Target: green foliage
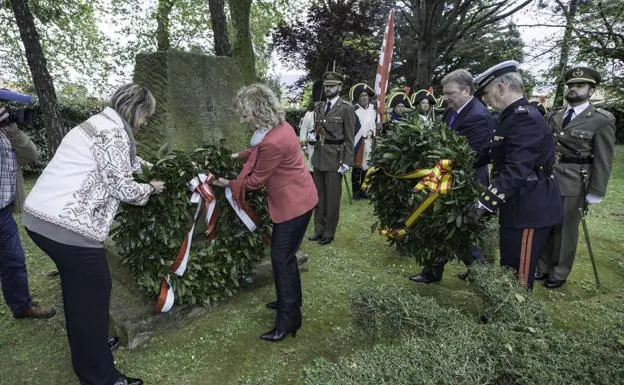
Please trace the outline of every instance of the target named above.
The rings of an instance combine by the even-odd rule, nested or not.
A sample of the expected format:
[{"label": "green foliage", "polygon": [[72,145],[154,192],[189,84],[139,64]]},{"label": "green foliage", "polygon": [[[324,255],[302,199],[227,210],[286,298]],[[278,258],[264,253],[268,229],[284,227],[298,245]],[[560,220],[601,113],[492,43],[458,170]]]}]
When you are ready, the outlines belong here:
[{"label": "green foliage", "polygon": [[305,110],[293,109],[288,109],[284,112],[286,112],[286,121],[294,128],[297,133],[299,133],[299,124],[306,112]]},{"label": "green foliage", "polygon": [[[514,385],[620,384],[624,374],[624,330],[621,325],[608,324],[590,332],[581,333],[565,332],[554,329],[548,320],[517,310],[521,308],[538,310],[538,314],[544,314],[542,303],[524,291],[524,301],[515,300],[499,303],[503,313],[509,307],[513,308],[509,315],[514,314],[522,320],[513,321],[510,317],[485,324],[478,323],[454,309],[443,309],[432,300],[397,287],[364,288],[352,298],[351,306],[354,323],[359,333],[369,340],[382,337],[393,343],[374,346],[371,350],[360,350],[335,362],[320,360],[304,369],[303,384],[310,385],[390,384],[395,385],[411,384]],[[520,295],[520,288],[517,282],[511,285],[511,274],[496,267],[483,270],[474,280],[493,279],[506,284],[481,284],[479,290],[487,299]]]},{"label": "green foliage", "polygon": [[598,104],[597,107],[603,108],[610,112],[615,116],[616,122],[616,144],[624,144],[624,102],[618,101],[614,103],[606,103]]},{"label": "green foliage", "polygon": [[[166,275],[190,226],[196,207],[190,200],[187,182],[202,171],[208,170],[216,176],[232,179],[236,177],[241,162],[230,158],[230,151],[223,147],[209,146],[190,153],[174,152],[154,165],[152,169],[145,171],[141,178],[145,181],[157,178],[166,182],[165,192],[151,198],[145,207],[124,206],[116,218],[119,225],[111,232],[122,259],[136,279],[139,286],[152,296],[159,293],[161,278]],[[231,296],[238,290],[240,280],[251,272],[253,264],[264,256],[263,236],[269,233],[269,223],[264,192],[252,192],[248,194],[247,201],[262,221],[254,232],[249,232],[229,205],[224,195],[224,188],[213,188],[217,199],[216,212],[218,216],[215,240],[209,243],[200,226],[205,217],[205,213],[200,214],[196,228],[187,269],[183,277],[171,275],[172,283],[175,289],[176,303],[212,304]]]},{"label": "green foliage", "polygon": [[[444,124],[424,125],[417,115],[409,122],[396,123],[387,135],[378,140],[371,156],[371,164],[392,175],[404,175],[416,169],[431,168],[441,159],[451,159],[453,163],[453,181],[450,193],[441,196],[431,209],[420,217],[412,228],[408,230],[407,236],[397,241],[391,240],[391,244],[395,243],[399,250],[415,257],[419,263],[428,263],[437,257],[454,258],[463,258],[471,242],[478,242],[476,233],[465,224],[464,213],[474,201],[481,191],[480,185],[473,180],[473,153],[466,139],[453,133]],[[377,172],[372,177],[368,194],[374,208],[374,214],[379,220],[377,228],[400,228],[416,206],[429,194],[428,190],[417,192],[412,191],[418,180],[405,180],[389,176],[382,172]]]}]

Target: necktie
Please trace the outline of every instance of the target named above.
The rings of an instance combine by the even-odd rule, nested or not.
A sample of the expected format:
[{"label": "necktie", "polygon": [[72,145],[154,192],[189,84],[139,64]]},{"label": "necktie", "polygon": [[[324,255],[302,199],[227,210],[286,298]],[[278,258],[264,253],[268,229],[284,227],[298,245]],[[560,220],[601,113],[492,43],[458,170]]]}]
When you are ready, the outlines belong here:
[{"label": "necktie", "polygon": [[566,114],[566,115],[563,120],[562,125],[563,129],[564,128],[569,124],[572,119],[572,116],[574,112],[574,109],[570,108]]},{"label": "necktie", "polygon": [[328,101],[326,105],[325,114],[326,114],[330,111],[332,103],[331,105],[331,102]]},{"label": "necktie", "polygon": [[457,118],[458,114],[454,111],[452,111],[449,120],[449,127],[452,128]]}]

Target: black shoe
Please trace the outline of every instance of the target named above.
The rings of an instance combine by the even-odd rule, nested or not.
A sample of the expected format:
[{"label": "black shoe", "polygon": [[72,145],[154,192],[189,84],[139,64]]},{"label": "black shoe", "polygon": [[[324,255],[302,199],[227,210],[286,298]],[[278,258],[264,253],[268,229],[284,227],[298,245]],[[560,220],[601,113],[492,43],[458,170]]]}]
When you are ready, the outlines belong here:
[{"label": "black shoe", "polygon": [[120,342],[118,337],[109,337],[108,342],[108,344],[110,351],[113,351],[119,347]]},{"label": "black shoe", "polygon": [[317,240],[321,239],[321,235],[319,234],[315,234],[311,236],[308,239],[308,240],[313,241],[319,241]]},{"label": "black shoe", "polygon": [[543,273],[536,271],[534,278],[534,280],[539,281],[544,280],[550,277],[548,273]]},{"label": "black shoe", "polygon": [[271,342],[278,342],[284,339],[288,334],[288,333],[292,333],[293,338],[297,336],[296,335],[297,330],[291,331],[291,332],[274,328],[268,332],[261,335],[260,338],[266,341]]},{"label": "black shoe", "polygon": [[277,301],[273,301],[266,304],[266,307],[273,310],[277,310],[278,308],[278,303]]},{"label": "black shoe", "polygon": [[116,381],[114,385],[142,385],[145,383],[141,380],[143,379],[136,378],[132,378],[122,375],[122,377]]},{"label": "black shoe", "polygon": [[442,279],[437,279],[427,274],[418,273],[410,276],[409,277],[410,280],[417,283],[423,283],[427,284],[437,282],[441,280]]},{"label": "black shoe", "polygon": [[562,286],[566,281],[567,280],[561,280],[553,278],[549,278],[544,281],[544,287],[551,289],[558,288]]},{"label": "black shoe", "polygon": [[332,242],[334,238],[332,237],[321,237],[318,242],[321,245],[326,245]]},{"label": "black shoe", "polygon": [[463,272],[459,272],[457,275],[457,276],[460,280],[464,280],[465,282],[469,277],[470,275],[470,271],[467,271]]}]

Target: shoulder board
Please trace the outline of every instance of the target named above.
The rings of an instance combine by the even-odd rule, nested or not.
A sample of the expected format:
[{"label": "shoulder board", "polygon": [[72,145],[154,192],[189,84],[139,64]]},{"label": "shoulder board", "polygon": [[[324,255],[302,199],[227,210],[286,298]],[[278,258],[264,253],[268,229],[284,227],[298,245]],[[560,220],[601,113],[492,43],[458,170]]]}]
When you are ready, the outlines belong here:
[{"label": "shoulder board", "polygon": [[615,118],[613,114],[607,110],[600,108],[595,107],[595,112],[604,116],[611,120],[614,120]]},{"label": "shoulder board", "polygon": [[516,107],[514,111],[515,111],[515,114],[528,114],[528,108],[524,105],[520,105]]},{"label": "shoulder board", "polygon": [[349,106],[353,106],[351,103],[343,99],[341,99],[343,105],[344,104],[345,104]]}]

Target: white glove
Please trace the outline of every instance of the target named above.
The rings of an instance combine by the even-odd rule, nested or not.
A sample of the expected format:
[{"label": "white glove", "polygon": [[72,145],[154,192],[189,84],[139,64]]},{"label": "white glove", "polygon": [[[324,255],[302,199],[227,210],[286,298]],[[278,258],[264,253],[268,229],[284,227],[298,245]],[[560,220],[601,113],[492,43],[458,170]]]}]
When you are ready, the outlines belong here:
[{"label": "white glove", "polygon": [[346,164],[343,163],[339,168],[337,171],[339,174],[343,175],[347,172],[349,171],[350,167]]},{"label": "white glove", "polygon": [[589,205],[590,205],[602,202],[602,197],[601,197],[590,193],[586,195],[586,200]]}]

